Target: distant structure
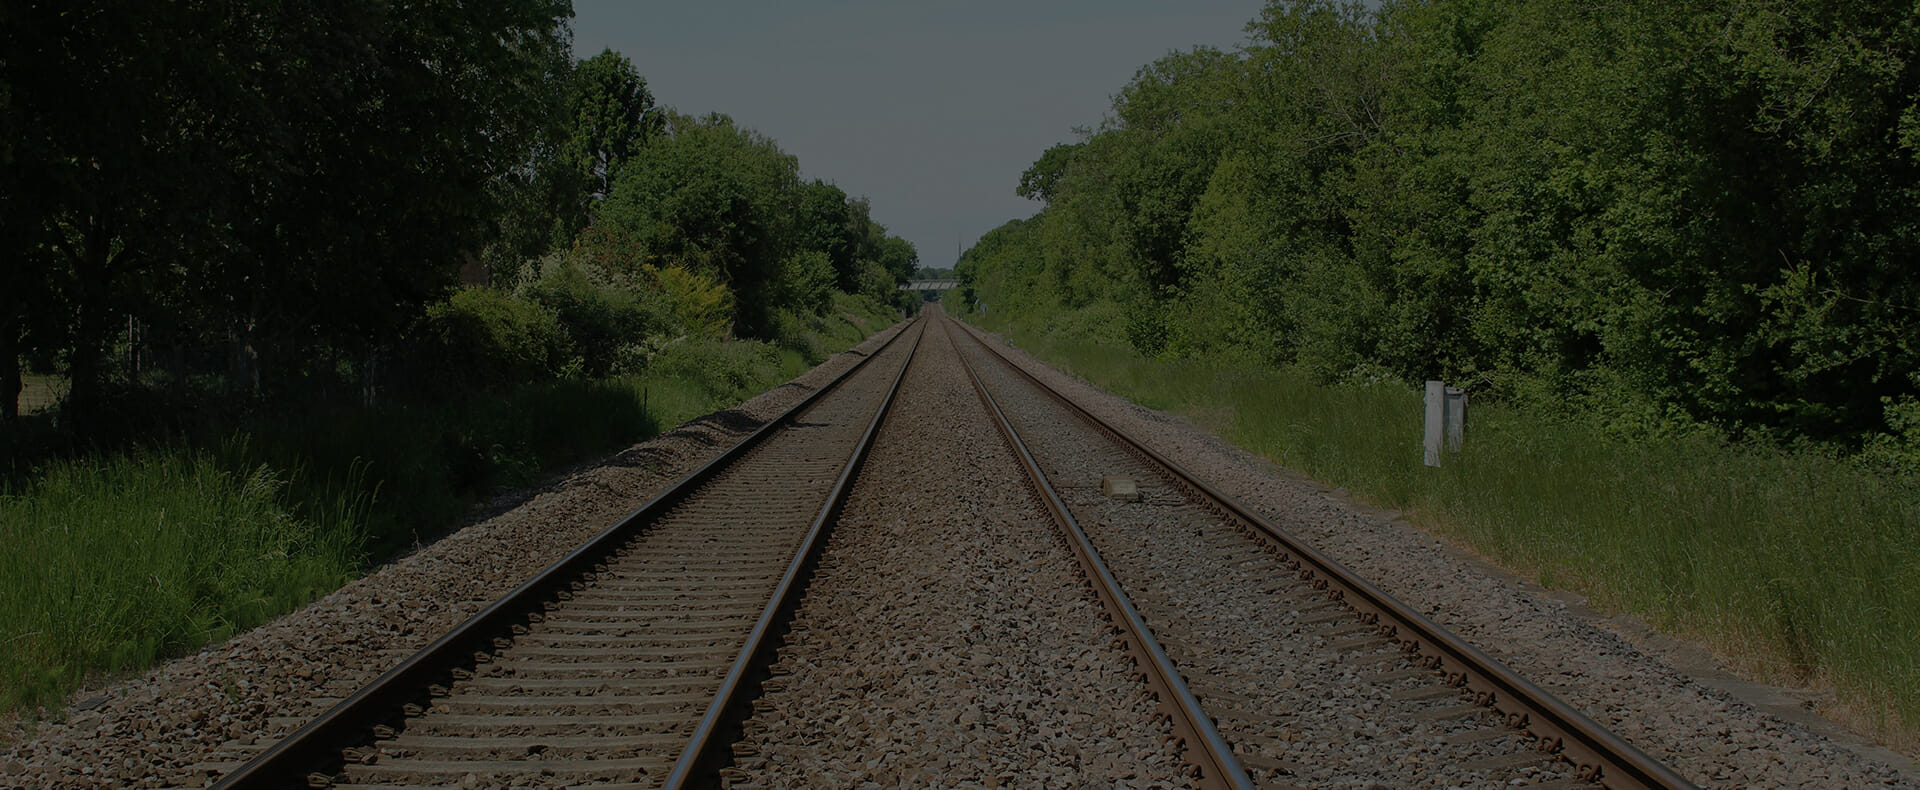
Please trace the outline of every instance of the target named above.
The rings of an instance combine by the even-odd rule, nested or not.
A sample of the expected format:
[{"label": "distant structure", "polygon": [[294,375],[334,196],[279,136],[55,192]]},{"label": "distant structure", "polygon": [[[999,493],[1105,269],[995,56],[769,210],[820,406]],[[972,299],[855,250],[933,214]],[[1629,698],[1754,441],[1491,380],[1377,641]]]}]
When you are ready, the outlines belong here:
[{"label": "distant structure", "polygon": [[898,290],[909,291],[943,291],[954,290],[960,287],[960,281],[951,279],[941,279],[937,280],[911,280],[900,286]]}]

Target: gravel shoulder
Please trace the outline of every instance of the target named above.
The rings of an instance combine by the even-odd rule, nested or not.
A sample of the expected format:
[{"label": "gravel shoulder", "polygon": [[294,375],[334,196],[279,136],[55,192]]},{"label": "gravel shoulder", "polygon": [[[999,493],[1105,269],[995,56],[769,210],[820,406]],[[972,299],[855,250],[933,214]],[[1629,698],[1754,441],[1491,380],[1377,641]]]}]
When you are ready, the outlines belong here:
[{"label": "gravel shoulder", "polygon": [[210,766],[232,760],[239,746],[284,735],[392,666],[653,496],[875,349],[907,325],[902,322],[788,382],[738,406],[702,417],[538,488],[502,498],[519,503],[377,569],[306,608],[137,677],[100,683],[69,698],[67,718],[31,726],[9,721],[0,734],[0,788],[95,788],[203,786]]},{"label": "gravel shoulder", "polygon": [[988,335],[1024,367],[1278,525],[1300,537],[1442,625],[1448,627],[1703,787],[1920,787],[1920,769],[1913,760],[1876,745],[1810,712],[1794,693],[1739,680],[1713,666],[1704,650],[1658,634],[1630,617],[1605,618],[1569,592],[1545,590],[1407,523],[1396,514],[1358,505],[1342,491],[1331,490],[1213,436],[1181,418],[1139,406],[1045,365],[996,335]]}]

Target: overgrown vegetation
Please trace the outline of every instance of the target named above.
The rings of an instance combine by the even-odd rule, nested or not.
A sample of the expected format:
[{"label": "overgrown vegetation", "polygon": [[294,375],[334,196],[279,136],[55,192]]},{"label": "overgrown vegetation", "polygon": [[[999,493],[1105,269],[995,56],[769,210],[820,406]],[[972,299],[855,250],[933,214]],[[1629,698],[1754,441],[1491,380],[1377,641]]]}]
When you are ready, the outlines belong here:
[{"label": "overgrown vegetation", "polygon": [[[1920,278],[1908,264],[1920,251],[1920,63],[1920,20],[1895,3],[1751,2],[1593,4],[1496,0],[1391,0],[1378,4],[1271,1],[1248,27],[1254,42],[1243,50],[1178,52],[1140,69],[1100,128],[1042,153],[1016,189],[1045,207],[988,234],[960,258],[958,311],[1009,328],[1097,381],[1158,405],[1189,410],[1246,444],[1368,499],[1404,509],[1483,552],[1716,645],[1768,678],[1836,684],[1847,700],[1885,724],[1919,730],[1916,545],[1920,545]],[[1439,471],[1421,468],[1415,384],[1429,378],[1467,386],[1476,403],[1468,452]]]},{"label": "overgrown vegetation", "polygon": [[[574,61],[565,0],[473,4],[349,2],[318,11],[271,2],[227,3],[217,14],[176,4],[95,0],[0,9],[0,374],[0,537],[24,548],[8,556],[0,610],[27,613],[0,627],[0,707],[53,704],[89,672],[134,670],[283,613],[394,553],[437,537],[484,497],[754,395],[882,329],[916,304],[896,290],[918,265],[914,248],[871,219],[867,202],[820,180],[801,180],[796,159],[722,115],[694,119],[657,106],[633,64],[613,51]],[[60,406],[17,413],[26,379],[60,384]]]}]

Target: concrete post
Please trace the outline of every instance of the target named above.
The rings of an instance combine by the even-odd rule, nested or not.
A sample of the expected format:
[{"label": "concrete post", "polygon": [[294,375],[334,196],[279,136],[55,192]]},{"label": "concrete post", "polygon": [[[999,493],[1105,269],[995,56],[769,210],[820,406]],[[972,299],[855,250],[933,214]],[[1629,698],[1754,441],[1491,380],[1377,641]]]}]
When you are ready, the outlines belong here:
[{"label": "concrete post", "polygon": [[1425,383],[1424,404],[1425,408],[1424,431],[1424,462],[1426,466],[1438,468],[1441,464],[1441,452],[1443,441],[1445,417],[1445,388],[1443,382],[1436,380],[1430,380]]}]

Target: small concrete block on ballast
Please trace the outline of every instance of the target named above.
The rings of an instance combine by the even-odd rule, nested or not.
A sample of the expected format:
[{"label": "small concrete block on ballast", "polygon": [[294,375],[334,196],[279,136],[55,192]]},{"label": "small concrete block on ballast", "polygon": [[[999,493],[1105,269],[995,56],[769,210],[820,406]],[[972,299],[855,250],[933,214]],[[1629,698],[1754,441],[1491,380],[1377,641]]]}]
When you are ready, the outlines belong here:
[{"label": "small concrete block on ballast", "polygon": [[1108,476],[1102,479],[1101,487],[1103,495],[1118,500],[1132,502],[1140,501],[1141,495],[1135,482],[1129,478]]}]

